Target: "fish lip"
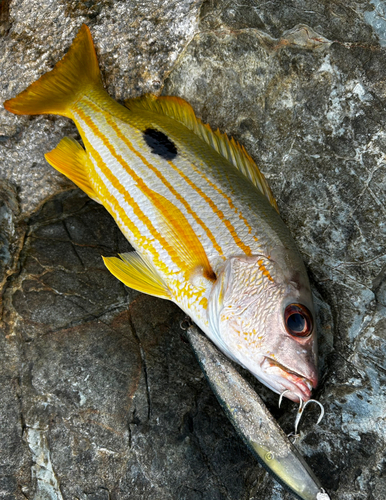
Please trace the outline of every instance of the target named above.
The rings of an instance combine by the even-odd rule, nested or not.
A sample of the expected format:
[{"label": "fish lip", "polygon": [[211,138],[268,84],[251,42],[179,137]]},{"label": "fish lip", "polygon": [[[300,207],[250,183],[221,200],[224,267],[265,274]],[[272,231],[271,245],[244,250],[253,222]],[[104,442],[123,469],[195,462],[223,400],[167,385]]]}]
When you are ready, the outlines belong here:
[{"label": "fish lip", "polygon": [[281,382],[283,388],[282,393],[285,389],[291,392],[286,397],[297,403],[301,398],[304,401],[308,401],[311,396],[312,389],[316,387],[317,380],[310,380],[298,373],[288,368],[277,361],[267,356],[264,356],[270,367],[274,367],[279,368],[282,381]]}]

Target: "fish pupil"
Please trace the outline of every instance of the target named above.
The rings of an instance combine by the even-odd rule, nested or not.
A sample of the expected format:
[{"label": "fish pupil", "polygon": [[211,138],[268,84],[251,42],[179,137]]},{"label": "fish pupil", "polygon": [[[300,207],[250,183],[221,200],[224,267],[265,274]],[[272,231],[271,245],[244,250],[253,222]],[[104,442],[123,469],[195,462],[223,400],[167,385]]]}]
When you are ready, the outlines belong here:
[{"label": "fish pupil", "polygon": [[166,160],[170,160],[174,159],[177,155],[177,149],[174,143],[162,132],[151,128],[147,128],[144,132],[144,138],[147,145],[151,148],[151,152],[160,156]]},{"label": "fish pupil", "polygon": [[313,330],[313,323],[312,316],[309,310],[304,305],[300,304],[291,304],[286,307],[284,314],[284,321],[287,332],[291,335],[295,337],[299,337],[304,338],[310,336]]},{"label": "fish pupil", "polygon": [[287,322],[288,328],[295,333],[300,333],[304,331],[306,325],[306,321],[304,317],[304,316],[299,313],[294,313],[288,317]]}]

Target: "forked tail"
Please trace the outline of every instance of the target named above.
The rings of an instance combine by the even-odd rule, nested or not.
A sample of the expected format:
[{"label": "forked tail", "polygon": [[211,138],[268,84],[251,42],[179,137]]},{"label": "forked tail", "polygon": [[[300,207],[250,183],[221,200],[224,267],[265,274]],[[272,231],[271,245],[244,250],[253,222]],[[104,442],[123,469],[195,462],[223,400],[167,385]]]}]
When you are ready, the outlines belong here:
[{"label": "forked tail", "polygon": [[55,66],[53,70],[45,74],[16,97],[5,102],[4,107],[10,112],[21,115],[50,114],[56,114],[70,116],[70,107],[91,88],[101,87],[102,83],[94,45],[89,28],[83,24],[66,55]]}]

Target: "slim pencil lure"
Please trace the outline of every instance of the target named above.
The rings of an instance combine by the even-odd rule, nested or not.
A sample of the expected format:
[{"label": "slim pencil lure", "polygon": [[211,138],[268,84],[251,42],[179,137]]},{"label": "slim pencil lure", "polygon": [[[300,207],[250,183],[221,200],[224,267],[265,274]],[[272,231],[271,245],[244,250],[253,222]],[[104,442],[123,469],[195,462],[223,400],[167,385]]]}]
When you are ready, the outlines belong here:
[{"label": "slim pencil lure", "polygon": [[330,500],[329,496],[321,486],[319,481],[315,476],[295,447],[289,440],[267,409],[260,398],[232,365],[194,326],[190,326],[186,333],[202,369],[212,389],[229,419],[242,439],[262,465],[287,488],[302,500]]},{"label": "slim pencil lure", "polygon": [[105,206],[136,251],[104,260],[107,268],[126,285],[142,292],[171,300],[180,306],[224,353],[252,372],[258,379],[273,390],[295,401],[307,401],[317,383],[317,358],[314,313],[310,288],[304,265],[292,238],[278,213],[277,206],[267,182],[243,147],[220,132],[214,132],[196,117],[190,105],[180,98],[147,96],[127,101],[126,108],[110,98],[103,87],[90,31],[84,24],[67,53],[53,69],[3,106],[15,114],[57,114],[71,118],[76,124],[85,148],[72,138],[66,137],[45,157],[49,163],[72,180],[93,199]]}]

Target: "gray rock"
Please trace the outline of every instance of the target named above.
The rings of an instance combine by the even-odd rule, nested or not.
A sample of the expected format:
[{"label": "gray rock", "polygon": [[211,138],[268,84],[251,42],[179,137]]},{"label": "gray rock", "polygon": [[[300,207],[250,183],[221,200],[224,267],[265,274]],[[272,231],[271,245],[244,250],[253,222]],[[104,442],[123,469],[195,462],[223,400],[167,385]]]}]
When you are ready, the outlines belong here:
[{"label": "gray rock", "polygon": [[[130,491],[130,498],[241,498],[249,483],[247,474],[262,472],[240,442],[218,406],[179,327],[184,315],[175,305],[128,290],[105,269],[100,256],[128,251],[130,247],[106,211],[77,189],[54,198],[28,221],[29,231],[21,256],[22,268],[5,293],[6,324],[4,340],[12,338],[17,366],[19,411],[12,421],[18,429],[18,443],[14,450],[30,459],[31,477],[13,485],[7,493],[13,498],[21,485],[28,498],[71,499],[126,498]],[[10,441],[8,430],[2,439]]]},{"label": "gray rock", "polygon": [[24,226],[18,224],[19,206],[15,187],[5,180],[0,178],[0,295],[8,275],[12,273],[16,264],[19,255],[21,234]]},{"label": "gray rock", "polygon": [[[334,500],[380,500],[386,497],[385,465],[386,281],[385,220],[386,193],[385,168],[385,27],[383,2],[311,2],[307,1],[239,2],[122,2],[115,0],[99,2],[14,0],[0,4],[1,100],[10,98],[46,71],[62,56],[83,21],[90,25],[109,94],[121,99],[150,91],[183,96],[213,128],[219,127],[245,145],[269,180],[281,212],[304,257],[310,273],[318,311],[322,378],[316,397],[325,405],[326,418],[315,428],[316,409],[307,413],[297,445]],[[59,117],[16,117],[1,110],[0,115],[0,177],[17,185],[21,211],[19,216],[16,192],[7,182],[0,189],[0,282],[5,284],[0,341],[1,417],[0,498],[65,499],[258,499],[291,499],[252,459],[219,409],[178,326],[183,314],[171,304],[127,290],[106,271],[99,255],[112,255],[130,249],[104,209],[89,200],[43,161],[43,153],[53,148],[63,135],[78,136],[73,124]],[[287,433],[291,431],[296,410],[289,401],[278,411],[275,396],[255,382],[255,386]]]}]

